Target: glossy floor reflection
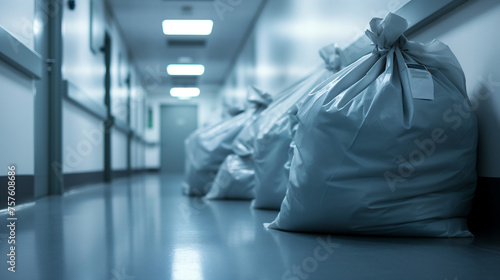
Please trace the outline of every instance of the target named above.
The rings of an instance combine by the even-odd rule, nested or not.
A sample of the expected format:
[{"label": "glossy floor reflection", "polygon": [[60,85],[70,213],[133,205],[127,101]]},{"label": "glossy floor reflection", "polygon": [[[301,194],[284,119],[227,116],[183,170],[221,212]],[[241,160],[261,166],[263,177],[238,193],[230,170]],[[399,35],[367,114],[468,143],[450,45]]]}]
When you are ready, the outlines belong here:
[{"label": "glossy floor reflection", "polygon": [[[206,201],[181,195],[181,176],[138,175],[128,179],[117,180],[111,184],[98,184],[72,191],[61,197],[49,197],[38,200],[35,204],[18,209],[16,273],[7,272],[6,255],[8,246],[5,225],[0,232],[2,259],[1,279],[61,279],[78,280],[82,279],[140,280],[169,279],[342,279],[500,279],[500,244],[482,238],[464,239],[385,238],[301,234],[265,230],[262,223],[271,221],[278,212],[251,209],[247,201]],[[7,212],[1,212],[0,219],[6,224]]]}]

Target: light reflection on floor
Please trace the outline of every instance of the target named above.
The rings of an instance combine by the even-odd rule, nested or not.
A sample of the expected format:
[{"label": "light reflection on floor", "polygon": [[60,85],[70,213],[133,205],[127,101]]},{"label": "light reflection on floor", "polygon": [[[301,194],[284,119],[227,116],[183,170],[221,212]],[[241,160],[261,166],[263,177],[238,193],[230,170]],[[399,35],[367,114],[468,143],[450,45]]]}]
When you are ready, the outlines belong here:
[{"label": "light reflection on floor", "polygon": [[[376,279],[500,279],[500,246],[496,243],[489,243],[480,238],[470,239],[381,238],[290,233],[264,229],[262,224],[275,218],[277,212],[251,209],[249,201],[210,201],[181,195],[181,176],[148,174],[115,180],[112,184],[97,184],[72,191],[61,197],[47,197],[18,210],[18,224],[16,230],[16,273],[8,272],[5,262],[0,270],[0,279],[68,279],[72,280],[87,279],[119,280],[126,279],[147,280],[158,279]],[[0,252],[5,260],[8,247],[6,240],[6,227],[2,225],[0,233]],[[6,221],[7,212],[0,212],[0,221]]]}]

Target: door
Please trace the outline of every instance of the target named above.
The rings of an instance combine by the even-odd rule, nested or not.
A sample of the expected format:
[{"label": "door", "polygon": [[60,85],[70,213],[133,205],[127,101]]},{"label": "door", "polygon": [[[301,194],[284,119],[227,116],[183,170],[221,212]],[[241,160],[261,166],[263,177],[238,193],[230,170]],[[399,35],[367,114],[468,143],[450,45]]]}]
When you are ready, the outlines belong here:
[{"label": "door", "polygon": [[161,107],[161,171],[164,173],[183,173],[185,164],[185,153],[184,142],[188,135],[197,128],[197,117],[198,111],[196,105],[165,105]]}]

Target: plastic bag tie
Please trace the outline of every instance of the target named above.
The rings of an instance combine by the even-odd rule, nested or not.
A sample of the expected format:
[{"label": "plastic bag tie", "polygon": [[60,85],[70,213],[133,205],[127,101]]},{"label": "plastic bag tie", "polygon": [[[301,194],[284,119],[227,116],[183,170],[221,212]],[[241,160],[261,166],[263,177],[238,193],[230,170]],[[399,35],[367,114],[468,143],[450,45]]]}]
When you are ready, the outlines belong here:
[{"label": "plastic bag tie", "polygon": [[405,19],[393,13],[389,13],[384,19],[378,18],[373,18],[370,22],[370,30],[365,31],[366,36],[373,42],[374,46],[373,53],[382,55],[387,53],[390,49],[398,43],[408,27],[408,21]]}]

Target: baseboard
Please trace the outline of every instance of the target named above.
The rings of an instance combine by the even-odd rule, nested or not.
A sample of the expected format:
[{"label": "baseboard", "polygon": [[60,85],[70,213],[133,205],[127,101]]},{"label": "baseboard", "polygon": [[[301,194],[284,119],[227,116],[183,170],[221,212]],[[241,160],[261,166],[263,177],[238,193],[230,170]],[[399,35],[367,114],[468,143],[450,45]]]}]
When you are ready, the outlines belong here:
[{"label": "baseboard", "polygon": [[99,183],[103,182],[104,178],[104,173],[101,171],[98,171],[94,172],[71,173],[64,174],[64,185],[65,191],[73,189],[78,187],[87,185],[92,184]]},{"label": "baseboard", "polygon": [[148,168],[144,170],[147,172],[156,173],[160,172],[160,168]]},{"label": "baseboard", "polygon": [[113,178],[114,179],[115,179],[128,176],[130,175],[134,175],[141,174],[147,171],[146,169],[134,169],[129,172],[129,171],[125,169],[126,170],[113,170],[112,174]]},{"label": "baseboard", "polygon": [[[94,172],[74,173],[64,174],[64,178],[65,190],[74,189],[75,187],[84,186],[89,184],[100,183],[104,181],[104,175],[103,171]],[[126,170],[112,170],[112,179],[116,179],[124,177],[141,173],[145,171],[144,169],[140,169],[131,171],[130,173]]]},{"label": "baseboard", "polygon": [[[24,203],[28,203],[34,201],[34,175],[15,175],[15,202],[16,206]],[[8,206],[7,201],[8,203],[8,184],[9,180],[7,176],[0,176],[0,209],[6,209]]]},{"label": "baseboard", "polygon": [[468,221],[469,227],[473,233],[484,232],[500,232],[500,178],[480,177],[478,180],[476,191]]},{"label": "baseboard", "polygon": [[113,170],[112,173],[112,178],[115,179],[128,176],[129,174],[128,170],[126,169],[122,170]]},{"label": "baseboard", "polygon": [[[103,171],[95,171],[97,172],[92,172],[70,173],[64,174],[64,185],[65,191],[92,184],[104,182],[104,175]],[[15,197],[16,205],[32,202],[34,201],[34,182],[35,178],[34,175],[16,175],[15,181],[16,183]],[[8,176],[0,176],[0,210],[8,207],[7,203],[8,189]],[[126,170],[114,170],[112,174],[114,179],[128,176],[130,173]],[[136,169],[131,172],[132,175],[139,174],[146,172],[158,172],[160,169]]]}]

